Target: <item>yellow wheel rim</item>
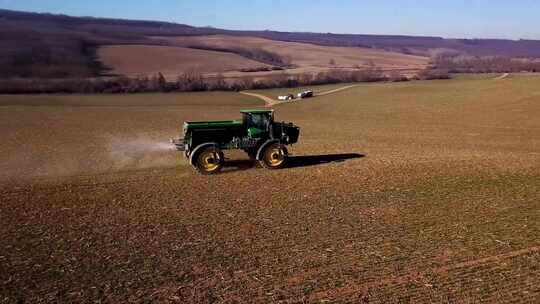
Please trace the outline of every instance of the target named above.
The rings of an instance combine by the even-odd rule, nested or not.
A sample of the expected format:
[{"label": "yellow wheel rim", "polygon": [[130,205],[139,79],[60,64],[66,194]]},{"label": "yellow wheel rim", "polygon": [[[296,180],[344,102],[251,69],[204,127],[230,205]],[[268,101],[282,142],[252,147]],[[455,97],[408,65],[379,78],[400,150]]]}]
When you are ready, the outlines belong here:
[{"label": "yellow wheel rim", "polygon": [[275,145],[277,146],[273,146],[268,149],[265,156],[267,161],[268,165],[275,167],[280,166],[285,160],[285,153],[283,149],[279,146]]},{"label": "yellow wheel rim", "polygon": [[199,157],[199,163],[202,169],[207,172],[211,172],[216,170],[219,168],[221,160],[220,157],[219,153],[218,153],[214,150],[209,150],[201,153]]}]

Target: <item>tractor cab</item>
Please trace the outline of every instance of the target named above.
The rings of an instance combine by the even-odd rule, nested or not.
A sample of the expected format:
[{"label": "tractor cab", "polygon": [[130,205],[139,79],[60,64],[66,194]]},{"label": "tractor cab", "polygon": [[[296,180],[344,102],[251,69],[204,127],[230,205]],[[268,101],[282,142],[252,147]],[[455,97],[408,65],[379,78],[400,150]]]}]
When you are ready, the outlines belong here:
[{"label": "tractor cab", "polygon": [[261,138],[269,135],[270,127],[274,121],[274,110],[242,110],[241,112],[243,116],[243,123],[247,131],[248,137],[253,138]]}]

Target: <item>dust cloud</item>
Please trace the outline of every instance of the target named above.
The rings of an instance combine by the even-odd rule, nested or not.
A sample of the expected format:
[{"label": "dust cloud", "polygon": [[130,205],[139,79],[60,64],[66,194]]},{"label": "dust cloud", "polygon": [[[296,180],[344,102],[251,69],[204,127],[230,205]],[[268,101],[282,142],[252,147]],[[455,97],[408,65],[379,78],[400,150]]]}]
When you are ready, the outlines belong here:
[{"label": "dust cloud", "polygon": [[115,140],[110,141],[108,147],[108,160],[111,164],[111,169],[115,170],[128,169],[142,169],[156,167],[168,167],[176,165],[178,153],[172,144],[166,141],[160,140],[156,140],[145,138],[141,138],[127,141]]},{"label": "dust cloud", "polygon": [[85,142],[56,144],[31,150],[23,150],[7,155],[0,155],[0,180],[5,180],[35,178],[49,178],[95,174],[133,170],[174,167],[180,164],[183,155],[174,149],[173,145],[163,138],[142,137],[128,140],[118,137],[109,137]]}]

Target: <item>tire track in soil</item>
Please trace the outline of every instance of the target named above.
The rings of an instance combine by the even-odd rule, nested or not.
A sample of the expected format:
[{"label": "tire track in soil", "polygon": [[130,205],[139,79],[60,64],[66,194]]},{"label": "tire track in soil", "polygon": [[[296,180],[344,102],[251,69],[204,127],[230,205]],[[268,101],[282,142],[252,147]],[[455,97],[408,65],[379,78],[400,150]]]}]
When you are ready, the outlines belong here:
[{"label": "tire track in soil", "polygon": [[[537,253],[540,252],[540,245],[513,251],[501,254],[463,262],[448,265],[419,272],[412,272],[406,275],[385,277],[381,278],[376,281],[369,282],[365,284],[357,285],[353,284],[332,290],[330,294],[338,294],[341,296],[345,296],[380,288],[391,285],[401,285],[410,282],[427,281],[428,275],[437,274],[445,274],[451,271],[464,268],[468,268],[490,263],[496,263],[505,260],[533,253]],[[328,291],[322,291],[312,295],[311,298],[316,299],[324,298],[329,296]]]}]

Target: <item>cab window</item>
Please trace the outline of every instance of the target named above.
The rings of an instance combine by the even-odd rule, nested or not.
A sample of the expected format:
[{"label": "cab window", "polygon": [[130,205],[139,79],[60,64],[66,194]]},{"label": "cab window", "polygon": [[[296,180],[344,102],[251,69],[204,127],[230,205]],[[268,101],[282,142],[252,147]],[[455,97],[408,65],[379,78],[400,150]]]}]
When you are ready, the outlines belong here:
[{"label": "cab window", "polygon": [[245,117],[247,128],[253,128],[251,127],[257,128],[263,130],[267,130],[268,128],[269,123],[269,119],[268,115],[262,114],[246,114]]}]

